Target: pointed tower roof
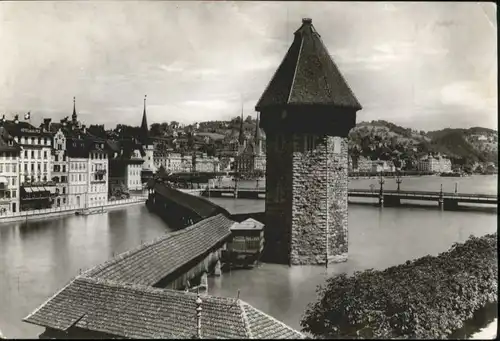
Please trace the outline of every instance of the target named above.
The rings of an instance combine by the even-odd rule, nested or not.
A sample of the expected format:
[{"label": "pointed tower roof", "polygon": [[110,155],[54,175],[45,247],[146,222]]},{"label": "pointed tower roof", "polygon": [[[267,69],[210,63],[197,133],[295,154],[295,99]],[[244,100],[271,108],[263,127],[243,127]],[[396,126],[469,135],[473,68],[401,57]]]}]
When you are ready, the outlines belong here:
[{"label": "pointed tower roof", "polygon": [[258,141],[261,139],[261,135],[259,121],[259,114],[257,114],[256,124],[256,128],[254,140],[257,142]]},{"label": "pointed tower roof", "polygon": [[242,143],[243,145],[245,137],[244,139],[243,119],[243,105],[242,103],[241,118],[240,123],[239,136],[238,140],[241,145]]},{"label": "pointed tower roof", "polygon": [[147,95],[145,95],[144,98],[144,104],[142,121],[140,129],[140,136],[144,143],[146,140],[149,136],[149,132],[147,120],[146,111],[146,103]]},{"label": "pointed tower roof", "polygon": [[75,122],[77,121],[76,106],[76,97],[73,97],[73,106],[72,121]]},{"label": "pointed tower roof", "polygon": [[303,18],[301,27],[294,34],[294,40],[283,60],[256,106],[256,110],[260,111],[267,107],[303,105],[317,105],[328,106],[358,110],[362,108],[352,91],[328,52],[319,35],[312,24],[312,20],[308,18]]}]

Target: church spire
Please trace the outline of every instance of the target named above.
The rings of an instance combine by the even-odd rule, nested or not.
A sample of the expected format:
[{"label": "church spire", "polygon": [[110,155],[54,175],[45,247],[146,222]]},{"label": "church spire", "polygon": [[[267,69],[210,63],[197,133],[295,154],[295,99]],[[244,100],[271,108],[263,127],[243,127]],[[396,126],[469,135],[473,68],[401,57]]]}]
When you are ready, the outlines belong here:
[{"label": "church spire", "polygon": [[257,155],[261,155],[262,151],[262,142],[260,130],[259,114],[257,112],[256,127],[254,139],[254,144],[256,148],[256,151],[255,151]]},{"label": "church spire", "polygon": [[240,145],[243,145],[245,140],[243,130],[244,132],[243,125],[243,104],[242,102],[241,113],[240,127],[239,134],[239,138],[238,140]]},{"label": "church spire", "polygon": [[257,113],[256,125],[255,136],[255,140],[256,142],[260,140],[261,138],[260,129],[259,114]]},{"label": "church spire", "polygon": [[145,95],[144,98],[144,104],[142,121],[140,129],[140,136],[143,141],[143,143],[145,143],[149,135],[148,125],[147,121],[146,110],[146,103],[147,95]]},{"label": "church spire", "polygon": [[72,122],[76,124],[77,120],[76,107],[76,97],[73,97],[73,107]]}]

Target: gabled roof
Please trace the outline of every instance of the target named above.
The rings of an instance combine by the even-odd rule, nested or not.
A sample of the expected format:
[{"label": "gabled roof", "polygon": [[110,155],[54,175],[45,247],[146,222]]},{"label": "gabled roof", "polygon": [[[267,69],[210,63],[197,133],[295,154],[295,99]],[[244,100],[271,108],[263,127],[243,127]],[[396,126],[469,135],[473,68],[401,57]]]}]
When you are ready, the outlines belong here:
[{"label": "gabled roof", "polygon": [[240,223],[234,224],[231,228],[231,230],[263,230],[264,226],[264,224],[252,218],[249,218]]},{"label": "gabled roof", "polygon": [[[71,282],[53,297],[24,319],[25,322],[62,331],[65,331],[72,327],[129,338],[195,338],[197,329],[196,302],[197,294],[165,289],[160,289],[138,285],[130,285],[104,280],[79,276]],[[201,297],[201,338],[222,338],[239,339],[243,338],[260,339],[283,339],[304,338],[304,335],[296,331],[245,302],[235,298],[226,298],[207,295]]]},{"label": "gabled roof", "polygon": [[156,183],[154,188],[156,192],[160,194],[165,198],[170,201],[191,211],[196,214],[201,218],[204,219],[217,214],[221,213],[229,217],[229,213],[223,208],[202,197],[198,196],[191,195],[169,187],[162,183]]},{"label": "gabled roof", "polygon": [[45,137],[49,137],[53,135],[49,132],[45,132],[40,129],[35,127],[29,123],[22,121],[18,121],[17,123],[13,121],[5,120],[3,123],[3,127],[8,131],[10,135],[19,137],[20,136],[30,136]]},{"label": "gabled roof", "polygon": [[0,151],[5,152],[19,152],[21,149],[19,145],[13,138],[5,128],[0,126]]},{"label": "gabled roof", "polygon": [[362,108],[349,86],[331,57],[312,23],[312,19],[303,19],[303,24],[295,33],[295,37],[291,46],[256,106],[256,111],[261,111],[267,107],[281,107],[299,105],[317,105],[348,108],[358,110]]},{"label": "gabled roof", "polygon": [[223,241],[230,237],[231,233],[230,229],[234,222],[220,214],[201,221],[184,229],[163,236],[117,256],[110,260],[87,271],[85,276],[126,283],[153,286],[166,277]]}]

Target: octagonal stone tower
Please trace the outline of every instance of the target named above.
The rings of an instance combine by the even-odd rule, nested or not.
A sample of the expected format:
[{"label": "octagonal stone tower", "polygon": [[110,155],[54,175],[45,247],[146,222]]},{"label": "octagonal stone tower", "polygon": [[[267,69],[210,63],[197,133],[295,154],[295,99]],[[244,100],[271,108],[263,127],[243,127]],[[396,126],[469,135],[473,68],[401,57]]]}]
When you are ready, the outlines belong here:
[{"label": "octagonal stone tower", "polygon": [[295,33],[294,41],[256,106],[256,110],[261,114],[260,124],[267,136],[266,199],[266,248],[268,255],[278,262],[292,265],[325,264],[347,260],[348,246],[348,168],[347,135],[356,123],[356,112],[362,108],[332,59],[310,19],[302,19],[302,25]]}]

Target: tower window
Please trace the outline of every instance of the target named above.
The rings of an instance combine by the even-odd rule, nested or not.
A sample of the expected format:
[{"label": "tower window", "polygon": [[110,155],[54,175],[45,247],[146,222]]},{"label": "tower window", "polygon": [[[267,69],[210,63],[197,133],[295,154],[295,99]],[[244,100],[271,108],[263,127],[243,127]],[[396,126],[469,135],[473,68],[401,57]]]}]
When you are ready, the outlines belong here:
[{"label": "tower window", "polygon": [[304,139],[304,151],[311,151],[315,149],[315,136],[310,134],[305,134]]},{"label": "tower window", "polygon": [[279,151],[283,150],[284,146],[284,135],[282,133],[278,133],[276,137],[276,145],[277,151]]},{"label": "tower window", "polygon": [[341,151],[341,142],[340,138],[336,138],[338,137],[334,138],[334,153],[340,153]]}]

